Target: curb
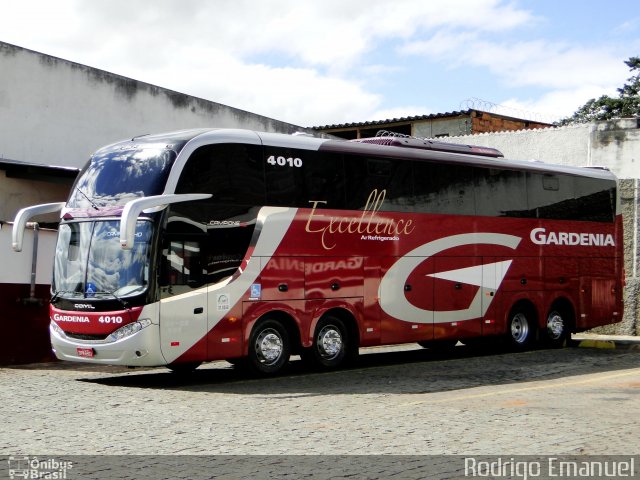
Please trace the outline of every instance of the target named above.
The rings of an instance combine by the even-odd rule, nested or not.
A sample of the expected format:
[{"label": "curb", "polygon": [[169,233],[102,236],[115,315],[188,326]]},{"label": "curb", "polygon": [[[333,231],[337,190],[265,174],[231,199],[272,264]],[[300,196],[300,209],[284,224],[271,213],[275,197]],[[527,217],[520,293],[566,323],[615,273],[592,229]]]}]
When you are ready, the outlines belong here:
[{"label": "curb", "polygon": [[570,341],[573,346],[581,348],[615,349],[622,350],[640,350],[640,337],[628,336],[602,335],[590,334],[573,334]]}]

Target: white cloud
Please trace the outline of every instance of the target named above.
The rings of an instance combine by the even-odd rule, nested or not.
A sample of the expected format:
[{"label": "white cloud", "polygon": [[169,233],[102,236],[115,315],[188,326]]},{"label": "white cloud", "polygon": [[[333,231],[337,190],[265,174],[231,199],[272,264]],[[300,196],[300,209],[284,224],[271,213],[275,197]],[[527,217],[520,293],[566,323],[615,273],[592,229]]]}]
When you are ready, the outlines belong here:
[{"label": "white cloud", "polygon": [[584,85],[585,83],[610,84],[618,84],[628,70],[617,55],[606,48],[593,48],[554,43],[542,40],[535,41],[502,43],[482,40],[480,35],[474,31],[459,32],[448,30],[439,30],[429,39],[406,43],[401,50],[404,54],[426,56],[447,62],[450,67],[478,66],[488,69],[509,86],[534,86],[548,88],[565,88]]},{"label": "white cloud", "polygon": [[605,49],[599,49],[558,45],[543,41],[515,43],[510,45],[486,43],[478,45],[477,55],[467,57],[467,61],[475,65],[487,67],[496,75],[502,75],[504,82],[514,86],[533,86],[546,88],[563,89],[582,86],[586,83],[602,85],[605,89],[612,84],[619,84],[620,80],[625,78],[627,70],[620,59]]},{"label": "white cloud", "polygon": [[513,42],[509,43],[485,40],[476,32],[456,32],[448,30],[439,30],[430,39],[407,43],[401,50],[406,55],[426,56],[447,64],[448,68],[462,69],[472,67],[478,67],[490,71],[498,82],[508,89],[533,87],[543,92],[538,99],[514,99],[494,98],[495,102],[522,112],[512,111],[511,116],[537,116],[549,119],[558,119],[570,115],[588,100],[606,94],[615,95],[617,87],[621,86],[630,74],[618,54],[607,47],[592,48],[584,46],[554,43],[545,40]]},{"label": "white cloud", "polygon": [[632,17],[628,18],[614,29],[614,32],[618,34],[632,33],[633,34],[637,33],[640,28],[640,16],[635,16],[637,17]]},{"label": "white cloud", "polygon": [[[616,96],[615,87],[605,91],[600,85],[584,85],[579,87],[553,90],[535,99],[519,99],[513,98],[502,101],[500,106],[498,106],[498,113],[551,123],[570,116],[581,106],[588,100],[592,98],[597,98],[603,95]],[[501,111],[500,112],[500,107],[504,107]]]},{"label": "white cloud", "polygon": [[[445,26],[470,28],[481,31],[507,30],[534,20],[530,14],[500,0],[477,1],[473,0],[442,0],[425,2],[421,0],[398,0],[392,4],[385,0],[324,0],[320,2],[302,2],[298,0],[235,0],[231,2],[192,0],[156,0],[152,2],[121,0],[61,0],[68,17],[76,17],[82,12],[84,20],[75,25],[64,24],[64,29],[86,34],[89,39],[97,33],[111,41],[115,37],[124,36],[134,44],[170,45],[174,48],[184,45],[199,45],[222,50],[231,55],[245,59],[267,53],[284,55],[292,61],[308,66],[344,69],[361,62],[363,56],[384,42],[409,38],[417,32]],[[25,4],[48,5],[35,0],[24,0]]]},{"label": "white cloud", "polygon": [[[627,72],[620,59],[603,47],[596,50],[541,41],[502,43],[490,39],[543,21],[514,2],[502,0],[396,0],[324,0],[320,2],[293,0],[245,0],[223,1],[187,0],[25,0],[4,5],[0,25],[2,40],[112,72],[304,126],[425,114],[430,110],[403,100],[407,107],[390,107],[381,92],[388,78],[402,71],[411,76],[410,68],[391,57],[398,44],[407,55],[418,55],[439,61],[443,68],[481,67],[489,72],[505,87],[535,87],[548,90],[546,97],[514,103],[563,104],[561,94],[574,99],[581,88],[608,89],[620,85]],[[457,101],[476,92],[460,92]],[[383,48],[389,56],[375,56]],[[416,99],[415,103],[431,103]]]}]

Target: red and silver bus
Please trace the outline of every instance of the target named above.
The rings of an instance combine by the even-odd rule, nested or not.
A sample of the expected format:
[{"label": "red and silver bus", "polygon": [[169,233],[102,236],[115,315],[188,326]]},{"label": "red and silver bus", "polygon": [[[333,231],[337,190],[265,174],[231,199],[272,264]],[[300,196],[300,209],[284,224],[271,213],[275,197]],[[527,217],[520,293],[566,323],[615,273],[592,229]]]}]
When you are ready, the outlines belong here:
[{"label": "red and silver bus", "polygon": [[333,368],[354,357],[360,347],[415,342],[428,348],[499,336],[521,350],[537,342],[561,346],[570,333],[621,320],[623,279],[622,224],[618,206],[616,178],[607,170],[505,160],[496,149],[446,144],[411,138],[385,137],[348,141],[238,130],[208,129],[138,137],[97,150],[79,176],[66,203],[40,205],[20,210],[14,225],[13,248],[21,249],[23,227],[31,216],[61,210],[50,303],[50,338],[58,359],[106,364],[193,369],[202,362],[225,359],[267,374],[278,372],[294,354],[320,367]]}]

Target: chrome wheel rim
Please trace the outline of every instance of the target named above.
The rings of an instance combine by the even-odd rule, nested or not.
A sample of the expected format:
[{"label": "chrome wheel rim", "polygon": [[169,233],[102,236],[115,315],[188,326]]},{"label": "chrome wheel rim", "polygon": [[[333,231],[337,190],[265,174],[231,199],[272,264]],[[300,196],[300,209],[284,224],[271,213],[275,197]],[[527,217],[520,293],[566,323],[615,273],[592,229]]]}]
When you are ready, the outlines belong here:
[{"label": "chrome wheel rim", "polygon": [[562,317],[559,313],[554,311],[555,312],[550,313],[547,319],[547,330],[549,338],[553,340],[557,340],[561,338],[564,332],[564,321]]},{"label": "chrome wheel rim", "polygon": [[523,313],[518,313],[512,318],[511,325],[511,335],[513,339],[516,343],[520,344],[524,343],[527,339],[529,334],[529,325],[528,321],[526,317]]},{"label": "chrome wheel rim", "polygon": [[255,343],[255,350],[259,361],[264,364],[269,365],[276,363],[281,356],[284,348],[284,344],[281,336],[277,330],[269,328],[261,332],[258,336]]},{"label": "chrome wheel rim", "polygon": [[327,325],[321,329],[317,337],[317,348],[319,353],[322,358],[329,360],[335,359],[341,352],[343,344],[342,336],[340,331],[335,325]]}]

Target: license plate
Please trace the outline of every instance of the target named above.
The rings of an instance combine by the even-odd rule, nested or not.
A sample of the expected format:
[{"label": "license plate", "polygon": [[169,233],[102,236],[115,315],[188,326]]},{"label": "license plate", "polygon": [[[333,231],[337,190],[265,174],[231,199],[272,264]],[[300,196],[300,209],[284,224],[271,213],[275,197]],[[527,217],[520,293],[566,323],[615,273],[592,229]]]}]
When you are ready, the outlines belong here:
[{"label": "license plate", "polygon": [[77,347],[77,352],[78,356],[83,357],[90,358],[94,357],[95,353],[94,349],[92,348],[87,348]]}]

